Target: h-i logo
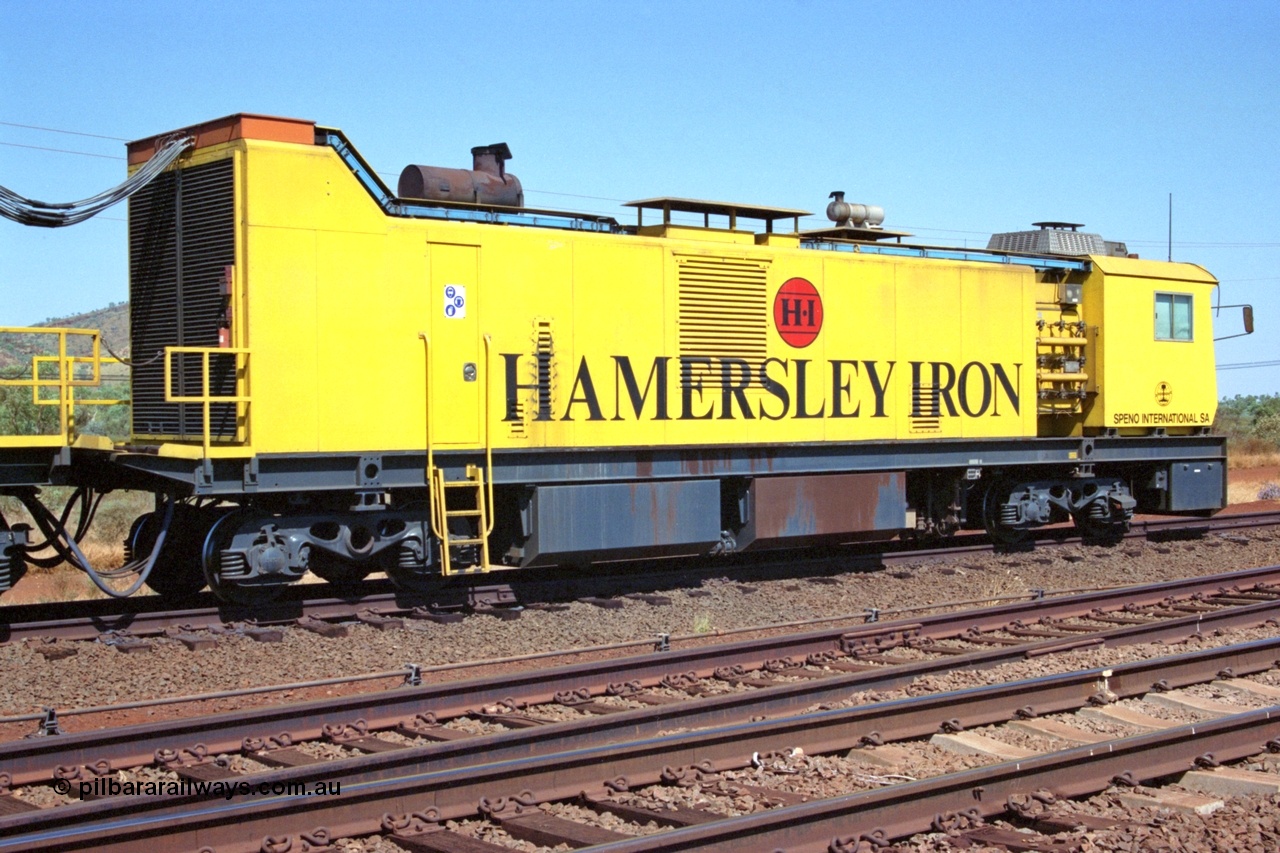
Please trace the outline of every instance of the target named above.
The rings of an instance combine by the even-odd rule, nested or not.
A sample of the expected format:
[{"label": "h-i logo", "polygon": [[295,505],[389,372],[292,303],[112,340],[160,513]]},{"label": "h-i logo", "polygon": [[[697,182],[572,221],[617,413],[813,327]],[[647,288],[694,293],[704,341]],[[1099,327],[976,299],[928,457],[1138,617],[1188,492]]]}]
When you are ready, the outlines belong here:
[{"label": "h-i logo", "polygon": [[773,314],[775,327],[785,342],[796,348],[806,347],[815,340],[822,327],[823,313],[821,297],[812,283],[803,278],[797,277],[788,280],[780,287],[775,297]]}]

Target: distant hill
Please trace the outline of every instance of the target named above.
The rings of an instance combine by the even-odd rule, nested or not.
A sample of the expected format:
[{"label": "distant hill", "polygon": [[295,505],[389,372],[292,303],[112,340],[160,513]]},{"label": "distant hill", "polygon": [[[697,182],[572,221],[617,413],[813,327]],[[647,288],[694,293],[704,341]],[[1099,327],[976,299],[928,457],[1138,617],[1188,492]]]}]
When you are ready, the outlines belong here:
[{"label": "distant hill", "polygon": [[[127,358],[129,354],[129,303],[123,302],[92,311],[67,317],[49,319],[34,326],[94,329],[101,331],[103,340],[117,355]],[[26,335],[0,334],[0,368],[7,375],[12,375],[15,369],[22,370],[29,367],[32,355],[51,354],[56,351],[57,341],[55,336],[34,334]],[[71,338],[70,349],[73,354],[86,354],[88,342],[83,338]]]}]

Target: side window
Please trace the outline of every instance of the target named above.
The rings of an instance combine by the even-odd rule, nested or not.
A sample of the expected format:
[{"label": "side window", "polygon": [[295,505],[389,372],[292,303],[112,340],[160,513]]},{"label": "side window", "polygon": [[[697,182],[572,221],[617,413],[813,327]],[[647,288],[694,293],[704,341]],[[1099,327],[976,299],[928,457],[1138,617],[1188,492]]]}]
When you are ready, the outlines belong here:
[{"label": "side window", "polygon": [[1192,296],[1188,294],[1155,293],[1155,340],[1189,341],[1193,340],[1192,327]]}]

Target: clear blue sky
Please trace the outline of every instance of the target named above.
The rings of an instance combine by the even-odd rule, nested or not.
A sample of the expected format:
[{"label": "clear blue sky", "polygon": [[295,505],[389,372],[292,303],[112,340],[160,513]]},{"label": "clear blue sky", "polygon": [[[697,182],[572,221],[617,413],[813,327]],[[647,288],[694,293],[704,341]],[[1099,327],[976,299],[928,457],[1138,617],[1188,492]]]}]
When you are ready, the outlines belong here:
[{"label": "clear blue sky", "polygon": [[[1174,259],[1200,263],[1221,279],[1223,303],[1253,302],[1259,333],[1219,344],[1220,363],[1280,361],[1280,174],[1277,169],[1280,132],[1280,4],[1272,2],[660,3],[609,3],[61,2],[0,0],[0,183],[26,196],[57,202],[84,198],[120,181],[124,173],[122,141],[26,129],[15,123],[131,140],[239,111],[301,117],[342,128],[390,184],[407,163],[467,166],[471,145],[508,141],[530,204],[624,214],[618,200],[677,194],[823,211],[830,190],[886,208],[886,227],[906,229],[929,243],[982,246],[993,231],[1017,230],[1043,219],[1075,221],[1148,257],[1166,257],[1168,192],[1174,193]],[[124,206],[83,224],[53,231],[0,221],[0,323],[27,323],[95,308],[127,298]],[[1280,366],[1219,371],[1220,394],[1280,392]]]}]

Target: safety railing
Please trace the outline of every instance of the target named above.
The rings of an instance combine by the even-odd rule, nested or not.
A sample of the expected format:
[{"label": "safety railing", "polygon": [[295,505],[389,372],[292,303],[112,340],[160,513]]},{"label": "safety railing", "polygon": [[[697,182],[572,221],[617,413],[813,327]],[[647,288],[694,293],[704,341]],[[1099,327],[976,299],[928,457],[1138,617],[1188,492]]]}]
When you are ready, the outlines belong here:
[{"label": "safety railing", "polygon": [[[0,387],[26,387],[31,389],[31,403],[37,407],[56,407],[58,412],[57,432],[39,432],[38,417],[31,424],[34,434],[0,434],[0,447],[45,447],[68,446],[76,440],[76,407],[118,405],[129,400],[77,397],[76,388],[100,387],[103,377],[102,366],[122,363],[116,357],[103,356],[100,330],[53,327],[0,327],[0,336],[55,337],[57,354],[36,354],[31,357],[30,376],[6,377],[0,370]],[[31,348],[45,351],[56,348],[51,346],[35,346]]]},{"label": "safety railing", "polygon": [[[212,445],[211,420],[211,409],[214,404],[235,404],[237,408],[237,425],[244,424],[242,441],[249,444],[247,408],[251,401],[250,395],[242,392],[247,383],[248,367],[250,352],[249,348],[221,347],[171,346],[164,348],[164,399],[166,403],[183,403],[198,404],[202,406],[202,440],[205,458],[208,459]],[[177,354],[200,355],[201,370],[200,393],[175,395],[172,388],[173,358]],[[211,390],[210,356],[233,356],[235,360],[235,377],[237,393],[233,395],[213,394]]]}]

